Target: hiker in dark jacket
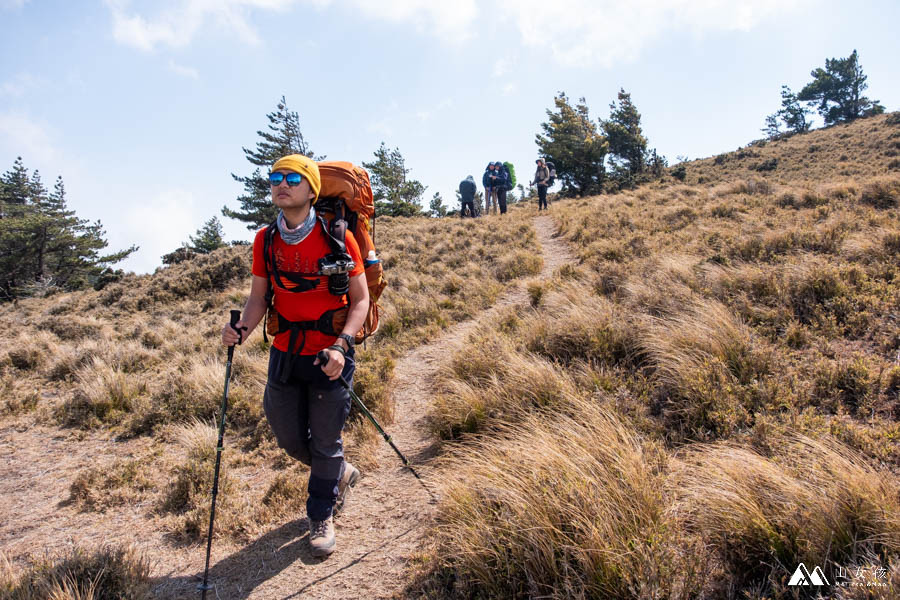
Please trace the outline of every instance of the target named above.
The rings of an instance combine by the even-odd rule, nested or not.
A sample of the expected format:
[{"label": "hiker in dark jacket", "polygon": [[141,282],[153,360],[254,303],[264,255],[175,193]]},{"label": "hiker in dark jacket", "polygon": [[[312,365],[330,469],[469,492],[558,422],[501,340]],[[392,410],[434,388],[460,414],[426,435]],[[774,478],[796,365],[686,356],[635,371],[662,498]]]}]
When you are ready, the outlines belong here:
[{"label": "hiker in dark jacket", "polygon": [[483,176],[483,184],[485,188],[485,207],[484,214],[487,215],[493,210],[495,214],[497,211],[497,202],[499,187],[502,183],[498,172],[495,163],[491,162],[488,165]]},{"label": "hiker in dark jacket", "polygon": [[548,183],[550,176],[549,170],[546,166],[543,159],[536,159],[537,166],[533,183],[537,185],[539,204],[539,211],[547,208],[547,193]]},{"label": "hiker in dark jacket", "polygon": [[470,175],[464,180],[460,182],[459,189],[461,197],[461,211],[460,216],[465,217],[467,207],[471,218],[475,217],[474,201],[477,188],[476,184],[472,175]]},{"label": "hiker in dark jacket", "polygon": [[498,175],[498,188],[497,197],[500,214],[505,214],[507,211],[507,192],[510,187],[510,183],[509,174],[502,162],[498,161],[495,164]]}]

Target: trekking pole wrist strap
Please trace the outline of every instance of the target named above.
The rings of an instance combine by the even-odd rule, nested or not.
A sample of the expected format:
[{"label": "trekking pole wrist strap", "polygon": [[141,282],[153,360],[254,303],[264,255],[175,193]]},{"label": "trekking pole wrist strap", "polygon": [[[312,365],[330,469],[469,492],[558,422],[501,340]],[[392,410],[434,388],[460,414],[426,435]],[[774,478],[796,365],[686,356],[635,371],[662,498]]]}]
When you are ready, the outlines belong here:
[{"label": "trekking pole wrist strap", "polygon": [[335,344],[330,346],[326,349],[339,352],[342,356],[346,356],[346,352],[343,347],[337,344]]}]

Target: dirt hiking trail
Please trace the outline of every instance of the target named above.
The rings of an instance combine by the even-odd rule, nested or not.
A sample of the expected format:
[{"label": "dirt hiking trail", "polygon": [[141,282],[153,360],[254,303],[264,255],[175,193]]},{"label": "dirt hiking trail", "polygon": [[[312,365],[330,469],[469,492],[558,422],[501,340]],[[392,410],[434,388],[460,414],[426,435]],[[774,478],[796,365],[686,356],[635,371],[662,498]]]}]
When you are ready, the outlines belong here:
[{"label": "dirt hiking trail", "polygon": [[[401,463],[389,446],[378,438],[378,468],[365,473],[351,493],[347,507],[336,520],[337,550],[324,561],[309,554],[307,522],[304,515],[276,525],[261,537],[243,546],[219,539],[213,541],[210,578],[216,589],[206,596],[223,600],[316,598],[329,599],[371,599],[396,597],[403,589],[408,562],[419,549],[427,527],[436,509],[436,499]],[[78,542],[133,541],[152,558],[154,599],[200,598],[195,586],[203,571],[205,545],[171,548],[160,535],[135,539],[134,530],[146,508],[136,507],[107,521],[104,514],[80,513],[57,519],[55,512],[74,512],[56,503],[67,496],[72,477],[92,458],[81,449],[67,456],[66,444],[51,440],[37,453],[20,454],[17,442],[36,432],[5,426],[0,432],[0,497],[4,498],[0,513],[19,525],[0,528],[0,540],[13,541],[13,553],[22,552],[22,543],[71,536],[77,528]],[[437,490],[438,473],[429,465],[437,446],[426,423],[436,375],[445,367],[473,329],[495,318],[507,306],[529,302],[525,281],[517,281],[489,310],[479,312],[476,318],[450,327],[439,337],[408,352],[396,365],[393,383],[395,422],[385,427],[399,448],[412,462],[430,489]],[[550,216],[536,216],[533,221],[545,263],[538,278],[550,278],[561,265],[574,260],[564,242],[554,238],[555,226]],[[35,487],[33,478],[43,476],[43,485]],[[52,507],[35,511],[35,504]],[[26,467],[20,470],[15,465],[24,463]]]}]

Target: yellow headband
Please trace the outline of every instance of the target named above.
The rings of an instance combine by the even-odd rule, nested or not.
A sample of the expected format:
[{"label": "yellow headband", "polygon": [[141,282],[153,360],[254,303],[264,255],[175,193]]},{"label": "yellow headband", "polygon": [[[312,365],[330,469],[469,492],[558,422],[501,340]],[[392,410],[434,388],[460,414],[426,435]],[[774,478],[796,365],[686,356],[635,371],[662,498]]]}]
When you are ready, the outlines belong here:
[{"label": "yellow headband", "polygon": [[271,171],[285,170],[299,173],[305,177],[309,183],[310,189],[314,192],[315,196],[313,200],[313,205],[317,201],[321,185],[321,180],[318,166],[316,162],[306,156],[298,154],[293,154],[280,158],[273,166]]}]

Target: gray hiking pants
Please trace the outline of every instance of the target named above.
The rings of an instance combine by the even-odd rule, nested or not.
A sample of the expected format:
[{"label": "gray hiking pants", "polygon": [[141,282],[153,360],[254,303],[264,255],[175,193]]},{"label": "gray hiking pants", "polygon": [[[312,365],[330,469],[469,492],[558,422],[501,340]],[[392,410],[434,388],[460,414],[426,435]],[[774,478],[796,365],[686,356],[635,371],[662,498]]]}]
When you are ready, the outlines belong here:
[{"label": "gray hiking pants", "polygon": [[[338,381],[330,381],[319,366],[312,364],[316,356],[295,355],[287,382],[282,384],[280,377],[287,355],[273,346],[270,350],[267,384],[264,395],[264,409],[266,417],[280,447],[290,456],[311,467],[308,487],[307,514],[310,520],[322,521],[331,516],[338,491],[338,483],[344,470],[344,457],[341,433],[350,409],[351,398]],[[353,350],[347,356],[342,374],[351,386],[355,365]]]}]

